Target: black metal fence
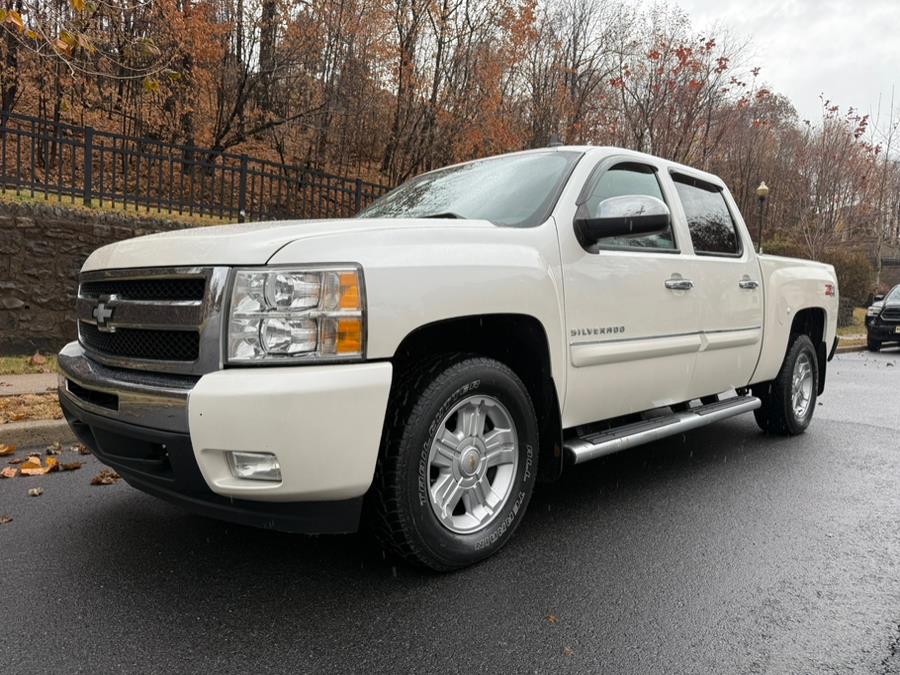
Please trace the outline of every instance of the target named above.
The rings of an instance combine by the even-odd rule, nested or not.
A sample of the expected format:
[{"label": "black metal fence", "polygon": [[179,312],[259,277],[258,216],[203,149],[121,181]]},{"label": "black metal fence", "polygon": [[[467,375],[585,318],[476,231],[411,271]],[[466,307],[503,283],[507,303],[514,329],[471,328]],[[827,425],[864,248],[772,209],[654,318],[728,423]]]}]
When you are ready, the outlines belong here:
[{"label": "black metal fence", "polygon": [[80,201],[89,206],[109,204],[148,212],[187,214],[242,221],[287,218],[319,218],[351,216],[390,188],[385,185],[325,173],[302,166],[285,164],[203,148],[171,144],[149,138],[131,137],[29,116],[7,114],[0,119],[0,187],[22,194]]}]

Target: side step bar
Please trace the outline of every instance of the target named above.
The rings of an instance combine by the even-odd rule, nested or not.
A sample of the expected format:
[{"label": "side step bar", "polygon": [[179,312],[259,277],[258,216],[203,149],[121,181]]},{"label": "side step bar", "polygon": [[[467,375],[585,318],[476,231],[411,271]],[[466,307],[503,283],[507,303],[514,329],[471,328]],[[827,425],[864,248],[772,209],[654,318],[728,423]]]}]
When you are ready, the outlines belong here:
[{"label": "side step bar", "polygon": [[755,410],[761,406],[760,398],[752,396],[737,396],[667,416],[636,422],[567,441],[564,446],[570,460],[575,464],[583,462],[707,425],[720,420]]}]

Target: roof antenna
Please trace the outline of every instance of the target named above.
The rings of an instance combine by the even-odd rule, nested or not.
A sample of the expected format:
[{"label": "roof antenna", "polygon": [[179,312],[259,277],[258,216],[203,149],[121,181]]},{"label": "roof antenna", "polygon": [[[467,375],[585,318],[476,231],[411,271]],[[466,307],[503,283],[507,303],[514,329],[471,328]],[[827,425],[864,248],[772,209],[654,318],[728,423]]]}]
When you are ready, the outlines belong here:
[{"label": "roof antenna", "polygon": [[564,145],[557,131],[550,134],[548,143],[548,147],[556,147]]}]

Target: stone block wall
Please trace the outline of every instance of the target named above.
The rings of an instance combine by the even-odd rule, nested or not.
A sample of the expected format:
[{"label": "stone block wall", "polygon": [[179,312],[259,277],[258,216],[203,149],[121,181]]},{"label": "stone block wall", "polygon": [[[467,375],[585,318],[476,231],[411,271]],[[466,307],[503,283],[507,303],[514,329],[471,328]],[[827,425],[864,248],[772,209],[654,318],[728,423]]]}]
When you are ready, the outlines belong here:
[{"label": "stone block wall", "polygon": [[34,204],[0,205],[0,355],[29,354],[37,350],[51,354],[76,336],[74,308],[78,270],[90,253],[105,244],[141,235],[184,228],[185,224],[171,221],[146,219],[110,213],[99,213],[40,203]]}]

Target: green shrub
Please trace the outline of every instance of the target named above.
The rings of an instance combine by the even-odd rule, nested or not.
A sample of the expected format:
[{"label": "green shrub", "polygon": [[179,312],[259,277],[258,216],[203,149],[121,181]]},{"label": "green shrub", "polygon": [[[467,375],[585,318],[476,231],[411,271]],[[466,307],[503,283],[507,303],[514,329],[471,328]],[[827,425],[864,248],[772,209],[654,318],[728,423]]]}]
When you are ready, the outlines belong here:
[{"label": "green shrub", "polygon": [[801,258],[810,258],[805,249],[792,240],[776,235],[773,239],[763,242],[763,250],[764,254],[771,255]]},{"label": "green shrub", "polygon": [[862,252],[834,250],[826,253],[824,262],[834,265],[837,274],[840,297],[840,307],[838,319],[839,325],[844,326],[849,325],[852,321],[854,307],[863,306],[867,303],[875,282],[875,274],[874,269],[868,258]]}]

